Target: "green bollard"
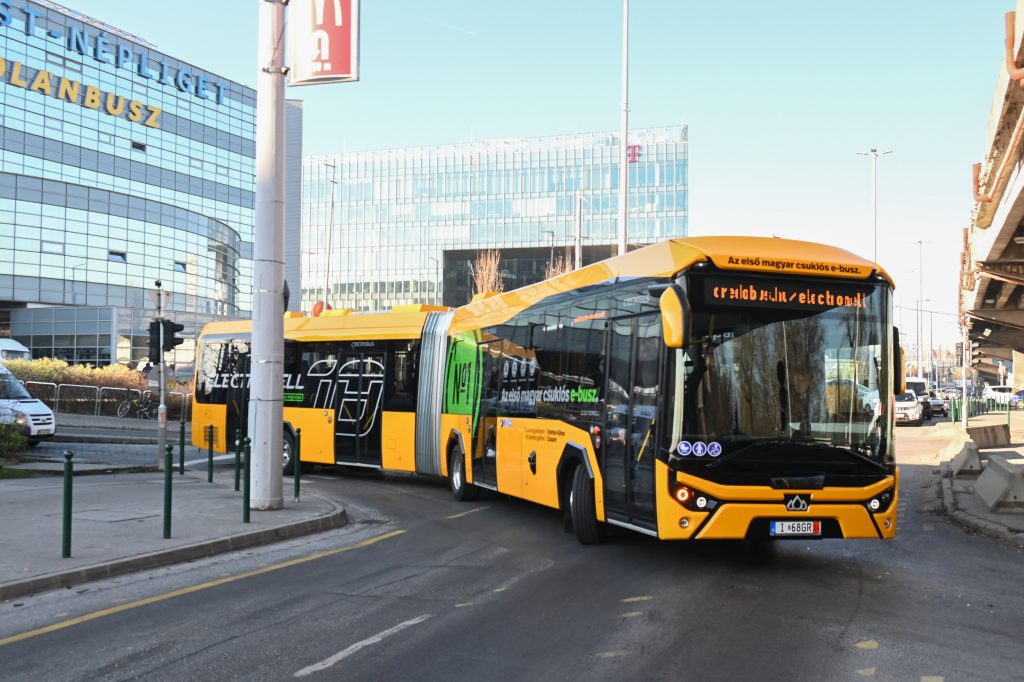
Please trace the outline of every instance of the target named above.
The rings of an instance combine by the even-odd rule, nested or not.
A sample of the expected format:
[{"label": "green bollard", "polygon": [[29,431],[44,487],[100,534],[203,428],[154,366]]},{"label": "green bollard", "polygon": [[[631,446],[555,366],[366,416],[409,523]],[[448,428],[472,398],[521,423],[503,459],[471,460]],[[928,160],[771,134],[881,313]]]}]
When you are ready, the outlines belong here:
[{"label": "green bollard", "polygon": [[236,428],[234,468],[234,491],[240,491],[240,465],[242,442],[240,429]]},{"label": "green bollard", "polygon": [[298,503],[300,496],[301,450],[301,428],[296,429],[295,444],[295,451],[292,455],[293,461],[294,493],[294,501]]},{"label": "green bollard", "polygon": [[185,424],[183,420],[180,424],[179,445],[179,475],[185,475],[185,461],[184,457],[185,449]]},{"label": "green bollard", "polygon": [[172,485],[173,455],[173,444],[166,444],[165,451],[164,501],[163,518],[163,538],[168,540],[171,536],[171,507]]},{"label": "green bollard", "polygon": [[1009,429],[1011,425],[1010,402],[1011,401],[1007,400],[1006,407],[1006,411],[1007,423],[1008,429]]},{"label": "green bollard", "polygon": [[244,503],[243,510],[243,523],[250,523],[250,469],[251,461],[250,457],[251,453],[251,440],[247,435],[244,440],[244,473],[243,496]]},{"label": "green bollard", "polygon": [[64,471],[63,512],[62,553],[62,558],[70,558],[71,554],[71,520],[73,480],[73,466],[72,462],[73,454],[72,450],[65,450],[63,454],[65,460]]},{"label": "green bollard", "polygon": [[208,482],[213,483],[213,447],[214,429],[213,425],[209,425],[208,430]]}]

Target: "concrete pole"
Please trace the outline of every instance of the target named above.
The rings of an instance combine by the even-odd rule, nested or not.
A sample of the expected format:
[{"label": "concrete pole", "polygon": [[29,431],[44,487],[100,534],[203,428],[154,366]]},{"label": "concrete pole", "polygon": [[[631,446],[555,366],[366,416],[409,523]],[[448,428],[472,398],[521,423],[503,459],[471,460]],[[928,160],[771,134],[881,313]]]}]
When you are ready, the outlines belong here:
[{"label": "concrete pole", "polygon": [[165,341],[164,336],[163,313],[164,293],[161,286],[161,281],[157,280],[156,284],[157,292],[157,318],[160,323],[159,331],[160,353],[159,362],[159,394],[158,417],[159,421],[158,432],[158,456],[159,460],[158,467],[163,469],[165,448],[167,439],[167,427],[165,396],[165,368],[164,347]]},{"label": "concrete pole", "polygon": [[332,169],[332,178],[329,182],[331,189],[331,198],[327,231],[325,262],[324,297],[323,295],[324,309],[325,311],[329,303],[328,294],[330,287],[330,261],[332,258],[332,246],[334,227],[334,212],[336,189],[336,164],[323,164]]},{"label": "concrete pole", "polygon": [[922,355],[921,351],[922,345],[922,330],[923,326],[922,321],[923,287],[923,242],[918,239],[919,249],[919,295],[917,309],[917,337],[916,341],[917,353],[917,378],[923,378],[922,366]]},{"label": "concrete pole", "polygon": [[621,125],[619,159],[619,184],[618,229],[617,251],[618,255],[626,254],[627,248],[628,184],[627,159],[628,133],[628,30],[629,0],[623,0],[622,70],[622,102]]},{"label": "concrete pole", "polygon": [[284,52],[285,6],[280,0],[262,0],[259,6],[256,150],[255,177],[256,185],[254,253],[253,327],[251,354],[251,388],[248,417],[248,433],[251,440],[252,482],[250,508],[258,511],[283,508],[282,481],[283,426],[282,379],[283,375],[284,183],[284,89],[285,85]]},{"label": "concrete pole", "polygon": [[962,367],[962,415],[961,420],[963,428],[966,429],[968,425],[968,412],[967,408],[968,390],[967,386],[968,380],[968,375],[969,359],[971,355],[969,344],[968,329],[966,323],[962,323],[962,355],[961,359]]},{"label": "concrete pole", "polygon": [[575,251],[574,255],[575,269],[580,269],[582,266],[582,229],[584,198],[584,192],[581,188],[577,194],[577,199],[575,221],[574,243]]}]

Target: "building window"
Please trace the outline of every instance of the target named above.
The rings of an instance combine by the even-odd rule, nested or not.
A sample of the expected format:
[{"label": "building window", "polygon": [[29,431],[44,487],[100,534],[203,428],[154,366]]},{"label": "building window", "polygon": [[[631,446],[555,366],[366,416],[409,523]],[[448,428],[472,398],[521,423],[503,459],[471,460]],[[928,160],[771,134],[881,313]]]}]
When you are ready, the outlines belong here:
[{"label": "building window", "polygon": [[174,261],[174,269],[176,272],[187,273],[186,263],[178,261]]},{"label": "building window", "polygon": [[147,146],[145,143],[134,141],[132,141],[131,144],[133,150],[141,151],[145,152],[147,150]]},{"label": "building window", "polygon": [[103,143],[113,144],[114,140],[114,136],[108,133],[100,132],[98,134],[98,140]]},{"label": "building window", "polygon": [[126,263],[127,261],[125,252],[116,251],[108,251],[108,261],[119,263]]}]

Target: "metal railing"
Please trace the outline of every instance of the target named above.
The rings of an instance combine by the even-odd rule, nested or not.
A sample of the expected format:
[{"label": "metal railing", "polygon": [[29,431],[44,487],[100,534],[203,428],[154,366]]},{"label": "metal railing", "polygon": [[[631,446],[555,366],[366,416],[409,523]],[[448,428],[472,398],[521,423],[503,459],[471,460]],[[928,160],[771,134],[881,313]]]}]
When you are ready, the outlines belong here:
[{"label": "metal railing", "polygon": [[[133,388],[68,384],[58,384],[53,382],[23,381],[22,383],[33,397],[43,402],[53,409],[55,414],[59,413],[62,400],[75,402],[85,409],[70,410],[74,413],[90,413],[98,417],[109,408],[109,415],[112,416],[118,404],[124,400],[134,398],[141,402],[143,391]],[[179,421],[189,421],[193,393],[172,391],[166,394],[169,412],[172,407],[177,409]],[[176,396],[177,402],[170,399]]]}]

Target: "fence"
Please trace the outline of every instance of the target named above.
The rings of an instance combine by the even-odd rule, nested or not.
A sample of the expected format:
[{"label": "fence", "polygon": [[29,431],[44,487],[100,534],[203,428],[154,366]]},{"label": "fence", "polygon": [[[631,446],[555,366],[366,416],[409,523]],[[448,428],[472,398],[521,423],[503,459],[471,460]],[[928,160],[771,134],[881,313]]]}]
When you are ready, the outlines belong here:
[{"label": "fence", "polygon": [[[97,416],[116,416],[118,405],[125,400],[141,401],[144,393],[140,390],[118,387],[100,387],[87,385],[59,384],[48,382],[27,381],[22,383],[32,396],[48,405],[56,413],[89,414]],[[190,414],[192,393],[168,392],[165,397],[169,420],[188,421]],[[136,411],[132,410],[129,414],[133,419]]]},{"label": "fence", "polygon": [[966,416],[971,417],[994,413],[1007,414],[1011,411],[1024,409],[1023,401],[1009,401],[992,399],[970,398],[965,403],[963,399],[954,399],[950,401],[949,415],[951,421],[956,422],[962,420],[964,408],[968,411]]}]

